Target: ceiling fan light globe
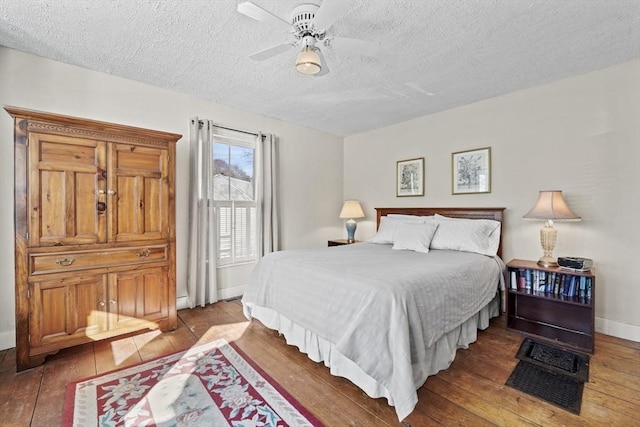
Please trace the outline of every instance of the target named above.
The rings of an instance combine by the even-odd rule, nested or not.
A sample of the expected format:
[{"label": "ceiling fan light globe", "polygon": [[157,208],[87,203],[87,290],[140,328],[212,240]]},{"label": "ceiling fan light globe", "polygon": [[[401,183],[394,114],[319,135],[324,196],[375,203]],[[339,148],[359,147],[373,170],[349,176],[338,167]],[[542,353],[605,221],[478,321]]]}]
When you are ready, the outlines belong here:
[{"label": "ceiling fan light globe", "polygon": [[313,75],[318,73],[321,71],[321,67],[319,65],[315,64],[299,64],[297,65],[296,66],[296,71],[302,74],[309,75]]},{"label": "ceiling fan light globe", "polygon": [[302,74],[309,75],[316,74],[320,72],[322,67],[320,58],[318,54],[313,49],[309,47],[305,47],[298,55],[296,61],[296,71]]}]

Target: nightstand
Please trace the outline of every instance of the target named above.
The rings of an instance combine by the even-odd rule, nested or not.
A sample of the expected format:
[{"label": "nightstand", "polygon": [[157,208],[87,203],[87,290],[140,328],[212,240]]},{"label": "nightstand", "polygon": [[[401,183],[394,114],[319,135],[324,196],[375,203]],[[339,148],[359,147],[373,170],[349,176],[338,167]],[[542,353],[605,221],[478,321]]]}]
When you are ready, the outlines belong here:
[{"label": "nightstand", "polygon": [[339,246],[346,245],[354,243],[358,243],[361,241],[357,240],[350,242],[349,243],[347,239],[331,239],[333,240],[328,240],[328,246],[330,247],[335,246]]},{"label": "nightstand", "polygon": [[594,353],[594,341],[595,269],[584,271],[569,270],[556,267],[541,267],[534,261],[513,259],[507,265],[507,329],[532,337],[567,346],[585,352]]}]

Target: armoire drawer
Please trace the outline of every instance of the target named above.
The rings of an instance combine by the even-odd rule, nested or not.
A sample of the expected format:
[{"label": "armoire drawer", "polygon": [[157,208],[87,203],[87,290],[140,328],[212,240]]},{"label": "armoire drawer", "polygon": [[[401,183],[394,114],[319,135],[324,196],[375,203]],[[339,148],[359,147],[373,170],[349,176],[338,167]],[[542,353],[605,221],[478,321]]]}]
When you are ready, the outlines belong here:
[{"label": "armoire drawer", "polygon": [[158,245],[156,246],[149,246],[105,249],[101,250],[80,251],[49,253],[33,253],[29,255],[30,274],[33,275],[54,273],[81,270],[127,265],[162,261],[166,261],[168,257],[167,245]]}]

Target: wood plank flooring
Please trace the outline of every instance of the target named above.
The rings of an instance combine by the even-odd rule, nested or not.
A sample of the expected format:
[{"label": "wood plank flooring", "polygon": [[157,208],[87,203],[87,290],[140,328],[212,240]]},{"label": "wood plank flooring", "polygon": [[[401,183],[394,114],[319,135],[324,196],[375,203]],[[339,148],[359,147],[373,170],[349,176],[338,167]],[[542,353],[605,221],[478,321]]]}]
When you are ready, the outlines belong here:
[{"label": "wood plank flooring", "polygon": [[[15,349],[0,351],[0,426],[56,426],[61,422],[66,386],[68,382],[131,365],[204,342],[220,338],[233,341],[269,374],[327,426],[400,426],[393,409],[382,399],[372,399],[347,380],[331,376],[324,365],[313,362],[295,348],[286,344],[283,338],[256,321],[250,323],[243,317],[240,302],[220,302],[206,307],[179,311],[179,326],[176,331],[164,334],[154,331],[98,342],[63,350],[47,359],[44,365],[21,373],[15,373]],[[640,413],[640,344],[600,334],[596,335],[596,351],[590,362],[590,380],[585,386],[581,414],[577,416],[503,385],[518,361],[514,357],[523,337],[504,330],[504,318],[496,318],[487,330],[479,333],[478,341],[465,350],[458,350],[456,359],[450,368],[430,378],[418,391],[419,399],[416,409],[406,420],[413,427],[449,425],[480,426],[625,426],[638,425]]]}]

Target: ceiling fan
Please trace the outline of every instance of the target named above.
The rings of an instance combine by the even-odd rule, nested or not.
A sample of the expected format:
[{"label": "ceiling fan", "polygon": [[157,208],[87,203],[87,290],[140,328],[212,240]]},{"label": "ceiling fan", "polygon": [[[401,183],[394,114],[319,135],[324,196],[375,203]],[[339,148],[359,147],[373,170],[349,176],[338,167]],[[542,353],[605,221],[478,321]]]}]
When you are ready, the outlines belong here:
[{"label": "ceiling fan", "polygon": [[372,56],[376,54],[379,47],[377,43],[351,38],[339,37],[328,34],[330,28],[336,20],[342,16],[354,0],[336,1],[330,1],[324,0],[320,6],[313,4],[302,4],[294,8],[291,13],[289,22],[271,13],[249,1],[238,3],[238,12],[262,23],[280,28],[292,35],[293,39],[289,42],[270,47],[250,55],[251,59],[261,61],[285,52],[292,48],[300,48],[296,60],[296,70],[302,74],[321,76],[327,74],[329,70],[320,47],[331,49],[338,49],[366,56]]}]

